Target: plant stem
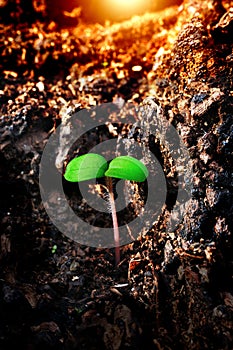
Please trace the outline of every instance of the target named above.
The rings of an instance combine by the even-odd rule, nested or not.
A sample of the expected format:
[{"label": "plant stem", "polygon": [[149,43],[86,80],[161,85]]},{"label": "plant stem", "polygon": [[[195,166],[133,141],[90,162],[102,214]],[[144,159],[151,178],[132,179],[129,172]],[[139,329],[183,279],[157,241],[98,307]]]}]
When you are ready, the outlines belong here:
[{"label": "plant stem", "polygon": [[117,218],[115,202],[113,188],[112,178],[110,177],[106,177],[106,183],[109,195],[109,202],[111,210],[112,219],[113,225],[114,234],[115,252],[115,261],[116,267],[120,262],[120,243],[119,230]]}]

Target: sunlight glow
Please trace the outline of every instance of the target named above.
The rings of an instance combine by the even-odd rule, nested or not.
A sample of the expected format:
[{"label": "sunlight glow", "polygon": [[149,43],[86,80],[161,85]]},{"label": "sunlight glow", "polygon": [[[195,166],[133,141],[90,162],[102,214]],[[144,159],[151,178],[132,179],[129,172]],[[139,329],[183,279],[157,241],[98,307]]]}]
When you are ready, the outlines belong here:
[{"label": "sunlight glow", "polygon": [[123,7],[125,9],[132,9],[132,7],[136,9],[144,7],[145,0],[111,0],[112,6],[121,7]]},{"label": "sunlight glow", "polygon": [[105,11],[106,9],[108,13],[111,13],[113,17],[127,16],[131,16],[145,12],[149,10],[151,2],[151,0],[105,0]]}]

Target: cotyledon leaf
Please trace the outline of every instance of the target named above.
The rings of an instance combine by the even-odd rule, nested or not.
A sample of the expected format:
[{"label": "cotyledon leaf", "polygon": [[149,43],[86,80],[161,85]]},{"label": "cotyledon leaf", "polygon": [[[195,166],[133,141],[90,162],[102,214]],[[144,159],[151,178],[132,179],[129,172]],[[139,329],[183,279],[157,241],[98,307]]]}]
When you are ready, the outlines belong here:
[{"label": "cotyledon leaf", "polygon": [[105,173],[105,176],[118,178],[128,180],[139,182],[141,182],[145,181],[149,174],[148,170],[144,164],[140,161],[133,157],[129,156],[120,156],[118,157],[113,159],[110,163],[108,169]]},{"label": "cotyledon leaf", "polygon": [[64,176],[67,181],[74,182],[78,182],[92,179],[99,178],[105,176],[105,171],[107,170],[108,166],[106,159],[102,156],[97,154],[91,153],[87,153],[89,154],[82,155],[73,159],[68,163]]}]

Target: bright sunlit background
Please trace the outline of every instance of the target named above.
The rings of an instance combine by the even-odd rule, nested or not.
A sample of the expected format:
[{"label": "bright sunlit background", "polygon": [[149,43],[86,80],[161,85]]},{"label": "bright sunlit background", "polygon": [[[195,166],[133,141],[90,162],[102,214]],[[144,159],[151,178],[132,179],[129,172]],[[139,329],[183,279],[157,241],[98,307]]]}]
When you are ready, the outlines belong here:
[{"label": "bright sunlit background", "polygon": [[76,0],[76,4],[78,3],[83,9],[82,14],[83,18],[88,20],[95,21],[104,22],[105,20],[116,21],[127,19],[135,15],[140,15],[146,12],[156,11],[174,5],[179,5],[183,0],[87,0]]},{"label": "bright sunlit background", "polygon": [[124,20],[130,19],[132,16],[145,14],[143,13],[148,12],[152,12],[161,10],[169,6],[176,5],[180,5],[183,0],[66,0],[68,1],[60,0],[46,0],[47,10],[49,18],[59,22],[60,24],[64,24],[64,11],[67,16],[67,12],[75,14],[72,11],[77,8],[82,8],[81,17],[84,22],[91,23],[99,23],[104,24],[108,19],[111,22],[118,22]]},{"label": "bright sunlit background", "polygon": [[150,10],[153,1],[151,0],[102,0],[103,4],[104,10],[106,16],[110,16],[113,18],[118,18],[120,19],[126,17],[130,17],[133,15],[137,14],[141,14],[145,12]]}]

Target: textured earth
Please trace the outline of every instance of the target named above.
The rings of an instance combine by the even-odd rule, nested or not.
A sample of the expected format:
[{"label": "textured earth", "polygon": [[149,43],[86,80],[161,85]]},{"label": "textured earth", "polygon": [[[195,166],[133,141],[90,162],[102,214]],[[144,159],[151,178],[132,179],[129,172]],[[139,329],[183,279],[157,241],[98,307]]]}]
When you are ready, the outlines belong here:
[{"label": "textured earth", "polygon": [[[0,349],[5,350],[20,346],[24,349],[105,349],[109,350],[128,349],[208,349],[229,350],[233,348],[233,287],[232,283],[233,263],[232,255],[233,205],[232,199],[233,177],[233,101],[232,72],[233,54],[232,49],[233,27],[232,2],[185,0],[180,6],[171,7],[156,13],[150,13],[119,23],[87,24],[78,17],[63,26],[48,19],[45,7],[28,7],[26,11],[17,11],[9,0],[2,4],[2,19],[0,41],[0,136],[1,239],[0,244]],[[42,203],[39,188],[39,163],[47,141],[64,119],[85,108],[89,109],[108,102],[114,103],[115,109],[108,117],[109,121],[97,131],[88,133],[76,145],[76,153],[84,153],[100,142],[117,137],[120,149],[122,140],[127,140],[129,153],[135,141],[146,145],[157,158],[162,167],[168,188],[165,203],[157,221],[136,240],[121,248],[121,263],[115,268],[114,249],[98,249],[79,244],[59,232],[49,219]],[[189,153],[193,175],[191,186],[191,199],[184,217],[173,230],[167,230],[167,222],[177,203],[177,169],[173,158],[154,131],[154,127],[158,122],[158,109],[167,122],[175,127]],[[117,117],[132,121],[132,114],[136,122],[131,129],[115,123]],[[64,184],[68,196],[75,201],[74,187]],[[145,200],[145,187],[133,188]],[[132,211],[138,204],[138,197],[134,196]],[[87,219],[93,213],[84,210],[84,215]],[[148,113],[139,112],[144,105]]]}]

